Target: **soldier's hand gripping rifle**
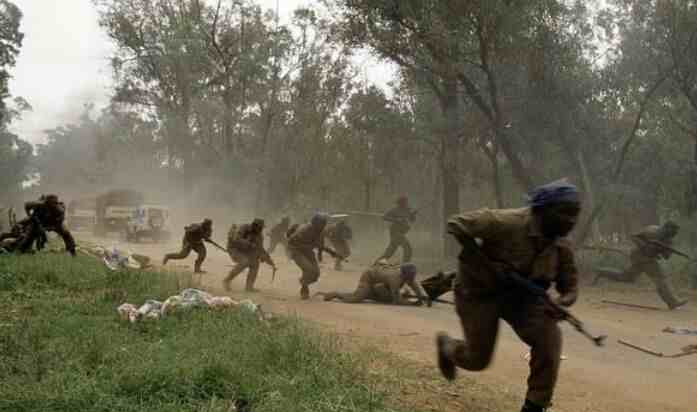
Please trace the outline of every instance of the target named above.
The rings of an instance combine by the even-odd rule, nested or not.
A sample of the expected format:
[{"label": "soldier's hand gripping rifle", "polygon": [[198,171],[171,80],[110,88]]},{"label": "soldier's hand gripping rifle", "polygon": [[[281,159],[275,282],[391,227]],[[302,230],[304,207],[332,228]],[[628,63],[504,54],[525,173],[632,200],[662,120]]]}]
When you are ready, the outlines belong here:
[{"label": "soldier's hand gripping rifle", "polygon": [[510,263],[498,260],[495,262],[503,264],[508,267],[508,272],[503,272],[498,270],[489,264],[491,260],[480,248],[473,239],[459,237],[457,234],[453,233],[464,248],[459,257],[462,261],[469,253],[479,257],[478,262],[488,266],[489,272],[496,274],[502,284],[511,286],[515,289],[527,294],[531,295],[542,301],[548,310],[556,319],[565,321],[569,323],[580,333],[589,339],[597,346],[604,346],[606,335],[595,336],[587,331],[582,321],[569,312],[568,310],[552,300],[547,293],[545,289],[519,274],[515,268]]},{"label": "soldier's hand gripping rifle", "polygon": [[260,253],[260,260],[268,265],[272,267],[272,278],[271,283],[273,283],[275,279],[277,271],[277,268],[274,261],[272,259],[268,252],[262,247]]},{"label": "soldier's hand gripping rifle", "polygon": [[566,309],[551,299],[544,288],[525,278],[516,272],[511,271],[504,274],[504,279],[519,289],[524,290],[528,293],[542,300],[555,318],[568,322],[580,333],[586,337],[599,347],[604,346],[604,342],[607,336],[603,335],[595,336],[586,330],[582,321],[576,317]]}]

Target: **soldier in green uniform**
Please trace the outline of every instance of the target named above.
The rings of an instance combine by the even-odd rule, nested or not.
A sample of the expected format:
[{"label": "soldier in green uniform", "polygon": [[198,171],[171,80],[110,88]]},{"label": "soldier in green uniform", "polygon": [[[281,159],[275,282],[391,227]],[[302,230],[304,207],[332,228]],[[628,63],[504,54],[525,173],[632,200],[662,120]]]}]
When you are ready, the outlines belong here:
[{"label": "soldier in green uniform", "polygon": [[389,233],[390,235],[390,242],[382,256],[378,259],[390,259],[400,246],[403,251],[402,262],[410,262],[411,260],[413,251],[410,242],[406,236],[410,229],[410,225],[415,221],[416,215],[416,211],[412,209],[408,206],[408,201],[407,197],[403,196],[397,200],[397,206],[387,211],[383,217],[384,220],[390,223]]},{"label": "soldier in green uniform", "polygon": [[286,238],[286,234],[290,227],[291,223],[290,217],[286,216],[279,223],[272,227],[269,233],[269,238],[270,242],[268,250],[268,254],[273,254],[276,248],[279,244],[283,245],[287,252]]},{"label": "soldier in green uniform", "polygon": [[345,303],[360,303],[366,300],[371,300],[382,303],[386,303],[398,305],[413,304],[402,298],[401,291],[405,285],[409,287],[417,298],[416,304],[419,306],[427,302],[427,298],[418,284],[415,280],[417,272],[416,266],[411,263],[407,263],[400,265],[389,264],[387,261],[382,260],[376,263],[362,274],[357,287],[353,293],[349,293],[329,292],[324,294],[324,300],[329,301],[337,299]]},{"label": "soldier in green uniform", "polygon": [[443,333],[437,335],[438,363],[444,376],[451,380],[455,378],[457,367],[472,371],[484,370],[490,363],[497,338],[499,319],[505,320],[531,349],[530,372],[526,397],[522,412],[544,412],[551,402],[558,375],[562,345],[561,332],[554,317],[546,309],[542,301],[511,286],[505,279],[505,273],[514,271],[547,290],[553,283],[560,295],[556,301],[563,306],[571,306],[578,297],[578,278],[572,249],[564,238],[576,224],[580,209],[579,195],[575,187],[565,181],[558,181],[538,188],[530,194],[530,207],[499,210],[482,209],[455,216],[448,221],[448,230],[463,246],[459,259],[458,273],[453,285],[457,310],[465,336],[464,340],[453,339]]},{"label": "soldier in green uniform", "polygon": [[330,242],[336,252],[339,256],[335,258],[335,264],[334,269],[338,271],[342,270],[342,262],[351,255],[351,250],[349,242],[353,236],[352,230],[344,220],[341,220],[336,223],[328,225],[324,231],[325,238]]},{"label": "soldier in green uniform", "polygon": [[223,285],[226,290],[230,291],[230,282],[246,269],[248,269],[245,291],[250,292],[257,292],[254,286],[258,273],[260,265],[262,261],[270,265],[275,269],[275,264],[263,246],[263,237],[264,221],[261,219],[256,219],[250,224],[246,224],[236,228],[231,229],[228,238],[227,248],[231,258],[237,263],[223,281]]},{"label": "soldier in green uniform", "polygon": [[643,272],[654,282],[657,292],[661,298],[671,310],[678,308],[686,304],[688,300],[681,300],[677,298],[669,284],[667,276],[663,271],[659,263],[659,259],[669,259],[673,253],[669,249],[672,245],[673,238],[678,234],[679,226],[672,221],[667,221],[663,226],[648,226],[638,233],[631,236],[635,246],[630,253],[631,265],[622,272],[605,268],[596,270],[597,276],[593,283],[597,283],[599,279],[604,278],[616,281],[634,283]]},{"label": "soldier in green uniform", "polygon": [[320,274],[320,270],[318,262],[318,255],[321,262],[322,251],[325,251],[336,257],[338,254],[325,246],[323,233],[328,221],[328,216],[324,214],[317,214],[312,217],[310,224],[305,224],[290,228],[288,232],[288,247],[291,258],[300,268],[302,272],[300,280],[301,287],[300,292],[301,298],[305,300],[309,299],[309,285],[318,281]]},{"label": "soldier in green uniform", "polygon": [[27,235],[21,239],[16,248],[23,253],[30,251],[35,241],[38,249],[42,249],[47,240],[46,235],[46,231],[52,231],[58,234],[62,238],[66,249],[72,256],[76,256],[76,243],[71,233],[67,228],[65,224],[65,206],[54,193],[42,197],[37,201],[28,202],[23,206],[28,217],[17,223],[27,231]]},{"label": "soldier in green uniform", "polygon": [[212,235],[212,222],[209,218],[200,223],[196,223],[185,227],[185,233],[182,242],[182,248],[180,252],[167,254],[163,260],[163,265],[167,264],[168,260],[178,260],[187,258],[192,251],[197,252],[197,258],[195,262],[194,269],[194,273],[206,273],[200,268],[205,259],[207,253],[204,241],[209,242]]}]

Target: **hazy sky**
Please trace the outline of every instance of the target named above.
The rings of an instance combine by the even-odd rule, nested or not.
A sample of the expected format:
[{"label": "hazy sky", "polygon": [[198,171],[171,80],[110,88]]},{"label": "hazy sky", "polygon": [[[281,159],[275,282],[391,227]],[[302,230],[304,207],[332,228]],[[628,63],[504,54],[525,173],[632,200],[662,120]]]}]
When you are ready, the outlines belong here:
[{"label": "hazy sky", "polygon": [[[12,129],[22,137],[34,143],[43,141],[43,130],[76,120],[84,104],[94,101],[99,107],[109,100],[111,71],[108,65],[108,58],[112,47],[98,25],[96,12],[90,0],[12,0],[24,13],[21,30],[26,35],[10,85],[11,94],[26,98],[33,107],[33,112],[25,114],[24,119],[12,125]],[[384,83],[393,74],[391,69],[363,56],[358,62],[362,65],[368,78]],[[282,22],[286,20],[297,6],[314,4],[317,0],[278,0],[279,12]],[[265,8],[276,8],[276,0],[255,0]]]}]

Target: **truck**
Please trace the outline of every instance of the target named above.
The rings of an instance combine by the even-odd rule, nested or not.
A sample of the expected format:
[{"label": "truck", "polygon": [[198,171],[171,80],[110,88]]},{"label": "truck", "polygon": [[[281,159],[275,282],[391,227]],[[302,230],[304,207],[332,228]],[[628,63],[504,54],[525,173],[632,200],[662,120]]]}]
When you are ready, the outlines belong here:
[{"label": "truck", "polygon": [[168,227],[169,217],[169,209],[164,206],[153,204],[145,204],[137,207],[128,221],[126,228],[125,235],[127,241],[138,243],[144,238],[148,238],[155,242],[166,241],[169,239],[171,234]]},{"label": "truck", "polygon": [[93,198],[83,198],[81,199],[74,199],[69,202],[67,208],[66,219],[68,227],[72,230],[93,230],[96,223],[96,200]]},{"label": "truck", "polygon": [[112,190],[101,195],[96,198],[96,223],[93,231],[95,236],[105,236],[106,234],[116,232],[120,234],[126,234],[129,221],[134,215],[138,208],[145,203],[145,198],[143,194],[137,191],[128,189],[120,189],[116,190]]}]

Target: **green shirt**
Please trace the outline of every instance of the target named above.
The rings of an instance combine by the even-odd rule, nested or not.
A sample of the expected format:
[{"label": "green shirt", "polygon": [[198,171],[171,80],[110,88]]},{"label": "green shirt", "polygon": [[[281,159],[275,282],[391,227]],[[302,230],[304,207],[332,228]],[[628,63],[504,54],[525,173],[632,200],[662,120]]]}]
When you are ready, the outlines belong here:
[{"label": "green shirt", "polygon": [[573,252],[567,239],[549,240],[543,236],[530,208],[508,209],[489,209],[485,208],[460,214],[451,218],[448,223],[449,231],[459,233],[478,240],[482,251],[492,263],[495,269],[504,272],[511,270],[510,265],[520,274],[532,280],[546,282],[556,282],[556,288],[560,293],[577,292],[578,275]]}]

